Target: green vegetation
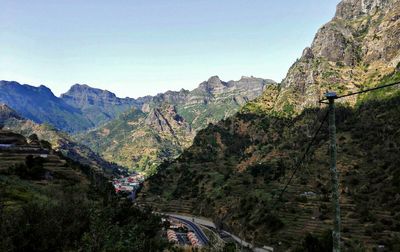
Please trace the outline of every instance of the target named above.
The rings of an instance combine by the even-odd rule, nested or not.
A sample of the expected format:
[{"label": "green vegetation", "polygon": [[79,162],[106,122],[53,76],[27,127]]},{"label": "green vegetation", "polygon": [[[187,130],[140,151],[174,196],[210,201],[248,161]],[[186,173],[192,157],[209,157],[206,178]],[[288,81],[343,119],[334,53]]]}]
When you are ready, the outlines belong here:
[{"label": "green vegetation", "polygon": [[[400,84],[398,85],[387,88],[377,90],[373,92],[369,92],[359,96],[358,99],[358,104],[361,104],[366,101],[373,100],[377,101],[399,96],[400,94]],[[377,84],[367,86],[366,88],[372,88],[374,87],[397,82],[400,82],[400,72],[395,72],[391,74],[386,76]]]},{"label": "green vegetation", "polygon": [[[84,166],[59,154],[60,160],[53,154],[51,161],[45,157],[38,157],[28,153],[21,164],[19,157],[24,154],[17,149],[12,152],[0,152],[0,161],[2,165],[0,171],[0,251],[145,251],[161,251],[169,246],[166,241],[161,238],[161,221],[160,217],[153,215],[149,209],[140,209],[132,205],[132,203],[118,198],[114,195],[114,188],[102,174],[88,166]],[[2,162],[15,162],[7,169]],[[29,140],[38,140],[36,136],[32,136]]]},{"label": "green vegetation", "polygon": [[[194,140],[194,144],[172,163],[161,166],[159,173],[150,177],[148,187],[144,188],[142,201],[166,211],[176,206],[169,204],[178,198],[180,203],[188,206],[191,213],[212,218],[224,228],[259,244],[279,245],[284,248],[294,248],[298,246],[300,251],[317,251],[322,248],[326,248],[326,230],[331,228],[330,183],[327,125],[325,124],[306,163],[297,173],[282,200],[277,202],[276,198],[293,171],[295,160],[300,157],[316,128],[327,111],[319,109],[308,109],[295,118],[275,117],[267,114],[249,113],[243,112],[200,131]],[[400,221],[396,196],[399,190],[398,160],[400,141],[400,136],[397,131],[400,126],[400,95],[386,100],[370,100],[354,108],[339,105],[337,109],[338,145],[338,165],[341,176],[341,198],[347,204],[342,208],[343,220],[343,236],[345,240],[345,247],[351,250],[374,244],[384,244],[389,250],[399,245],[395,237],[384,235],[389,232],[399,232]],[[304,192],[312,192],[314,196],[306,196]],[[363,237],[357,244],[354,237]],[[308,231],[313,236],[304,236]]]}]

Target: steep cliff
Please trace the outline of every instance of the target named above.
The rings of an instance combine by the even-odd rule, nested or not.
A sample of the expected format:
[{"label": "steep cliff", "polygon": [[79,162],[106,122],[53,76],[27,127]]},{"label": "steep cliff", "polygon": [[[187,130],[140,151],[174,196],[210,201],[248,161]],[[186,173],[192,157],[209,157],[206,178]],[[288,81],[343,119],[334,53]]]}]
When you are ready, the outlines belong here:
[{"label": "steep cliff", "polygon": [[[395,0],[350,0],[341,2],[338,6],[335,17],[319,29],[310,48],[305,49],[300,59],[295,62],[289,70],[287,76],[282,82],[282,88],[275,107],[276,110],[282,110],[288,104],[294,105],[292,113],[297,114],[304,108],[312,106],[318,106],[318,101],[327,90],[334,90],[340,94],[358,90],[375,85],[385,76],[392,74],[399,68],[400,56],[400,45],[398,41],[400,37],[400,10],[399,1]],[[352,97],[342,101],[354,104],[356,99]]]}]

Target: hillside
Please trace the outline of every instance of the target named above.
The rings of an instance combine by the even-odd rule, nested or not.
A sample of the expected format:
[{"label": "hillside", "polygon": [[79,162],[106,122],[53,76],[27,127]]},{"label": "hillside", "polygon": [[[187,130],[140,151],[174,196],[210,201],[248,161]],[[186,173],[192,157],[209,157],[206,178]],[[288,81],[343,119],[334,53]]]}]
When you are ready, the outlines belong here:
[{"label": "hillside", "polygon": [[114,120],[100,127],[85,134],[81,134],[77,137],[78,141],[87,145],[92,149],[100,154],[107,160],[138,171],[144,171],[150,175],[161,162],[175,158],[186,148],[190,145],[197,131],[205,127],[210,123],[213,123],[232,115],[240,109],[245,103],[254,99],[262,93],[264,89],[277,86],[273,81],[250,77],[243,77],[238,81],[223,82],[216,75],[207,80],[201,83],[198,88],[191,91],[183,90],[177,92],[169,91],[151,98],[148,102],[144,103],[141,110],[133,108]]},{"label": "hillside", "polygon": [[[176,160],[162,164],[159,173],[149,178],[139,201],[165,211],[187,212],[212,218],[224,228],[258,245],[271,245],[278,251],[295,250],[304,251],[311,247],[320,251],[329,250],[329,231],[332,227],[332,215],[330,199],[330,184],[327,125],[322,130],[305,165],[296,173],[281,202],[276,198],[294,171],[293,165],[301,156],[327,110],[317,102],[326,90],[332,90],[341,94],[395,81],[400,81],[400,15],[400,1],[374,1],[344,0],[338,5],[335,17],[318,31],[311,47],[305,49],[301,58],[294,63],[280,86],[267,88],[261,97],[249,103],[237,114],[199,132],[192,145]],[[337,113],[338,141],[338,168],[340,175],[340,186],[343,224],[342,233],[345,249],[349,251],[371,251],[381,245],[392,252],[400,249],[399,182],[399,116],[400,91],[395,87],[368,94],[350,97],[340,102]]]},{"label": "hillside", "polygon": [[21,135],[8,131],[0,130],[0,237],[0,251],[7,251],[115,251],[161,251],[168,245],[161,240],[158,232],[161,230],[161,220],[147,211],[143,211],[116,199],[113,194],[113,188],[101,174],[88,167],[72,161],[51,149],[41,140],[31,138],[27,139]]},{"label": "hillside", "polygon": [[97,154],[87,147],[72,140],[69,135],[58,130],[48,124],[38,124],[30,120],[26,120],[9,107],[6,105],[0,105],[0,129],[2,126],[5,130],[9,130],[23,135],[27,137],[35,133],[39,138],[49,142],[55,150],[62,152],[66,156],[82,164],[91,166],[95,169],[106,172],[108,174],[119,173],[121,167],[115,164],[106,161]]}]

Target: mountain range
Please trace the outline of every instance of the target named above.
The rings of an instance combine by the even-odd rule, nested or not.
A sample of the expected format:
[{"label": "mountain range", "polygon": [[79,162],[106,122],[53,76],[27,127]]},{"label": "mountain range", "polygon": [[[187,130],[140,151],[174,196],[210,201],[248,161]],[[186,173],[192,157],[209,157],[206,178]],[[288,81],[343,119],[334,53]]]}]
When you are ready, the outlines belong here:
[{"label": "mountain range", "polygon": [[0,101],[14,109],[21,116],[39,124],[46,123],[53,126],[57,129],[75,135],[75,141],[87,146],[109,161],[140,171],[153,172],[161,162],[178,156],[191,142],[197,131],[212,123],[232,115],[240,109],[245,103],[254,99],[262,93],[265,88],[271,85],[276,85],[275,81],[252,77],[243,77],[237,81],[222,82],[218,76],[213,76],[193,90],[170,91],[153,96],[148,96],[136,99],[130,98],[119,98],[114,94],[106,90],[102,90],[84,85],[76,84],[58,98],[45,86],[35,87],[7,81],[0,81]]},{"label": "mountain range", "polygon": [[102,154],[105,159],[138,171],[144,171],[149,174],[154,172],[161,162],[175,158],[186,148],[190,146],[197,131],[205,127],[210,123],[214,123],[232,115],[236,112],[247,102],[254,99],[262,93],[265,88],[277,85],[274,81],[251,77],[243,77],[238,81],[222,82],[217,75],[202,83],[197,88],[191,91],[183,90],[176,92],[170,91],[153,97],[143,105],[141,110],[133,108],[112,121],[77,137],[78,141],[86,144],[95,151]]},{"label": "mountain range", "polygon": [[25,84],[21,85],[20,83],[13,81],[3,81],[0,81],[0,102],[8,105],[16,111],[22,116],[31,120],[37,123],[48,123],[54,126],[58,129],[70,133],[74,133],[84,131],[93,128],[113,119],[117,116],[131,107],[141,108],[145,99],[122,98],[118,98],[115,94],[108,91],[90,87],[86,85],[75,84],[65,93],[58,97],[55,96],[50,89],[43,85],[36,87]]}]

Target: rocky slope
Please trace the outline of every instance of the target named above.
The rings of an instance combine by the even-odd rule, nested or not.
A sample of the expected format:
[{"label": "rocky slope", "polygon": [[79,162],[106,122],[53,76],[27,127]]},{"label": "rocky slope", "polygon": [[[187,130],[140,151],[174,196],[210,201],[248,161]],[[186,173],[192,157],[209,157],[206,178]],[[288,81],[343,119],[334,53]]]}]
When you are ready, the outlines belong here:
[{"label": "rocky slope", "polygon": [[175,158],[186,148],[190,145],[197,131],[205,127],[210,123],[216,122],[233,114],[241,108],[245,103],[254,99],[262,93],[264,89],[277,86],[275,82],[253,77],[243,77],[238,81],[223,82],[217,76],[213,76],[207,81],[202,82],[199,87],[191,91],[183,90],[177,92],[171,91],[152,97],[147,97],[148,101],[144,102],[141,110],[133,109],[125,113],[116,119],[86,134],[79,135],[77,139],[102,155],[105,159],[136,170],[152,173],[161,162]]},{"label": "rocky slope", "polygon": [[261,95],[266,87],[278,84],[272,80],[253,77],[247,77],[243,76],[239,81],[230,81],[226,82],[221,80],[218,76],[212,76],[206,81],[200,83],[198,87],[191,91],[186,90],[174,91],[169,91],[165,93],[159,94],[151,98],[148,102],[144,102],[142,109],[145,112],[149,112],[151,108],[156,108],[166,104],[170,104],[175,106],[177,111],[191,126],[196,131],[203,128],[209,124],[232,115],[241,107],[246,103]]},{"label": "rocky slope", "polygon": [[[312,106],[318,106],[318,101],[326,91],[331,89],[340,94],[358,90],[375,84],[385,76],[390,74],[399,69],[400,53],[400,45],[398,41],[400,37],[399,27],[400,23],[400,13],[399,0],[348,0],[340,3],[337,7],[336,15],[331,21],[320,28],[315,37],[311,47],[304,50],[301,58],[293,64],[282,84],[282,90],[275,106],[276,110],[285,110],[285,114],[298,114],[302,109]],[[354,104],[356,99],[352,97],[342,101]]]},{"label": "rocky slope", "polygon": [[[400,2],[395,0],[376,1],[343,0],[338,6],[335,18],[318,31],[311,47],[305,49],[302,56],[291,68],[280,86],[267,88],[262,96],[247,104],[239,113],[201,131],[194,140],[193,145],[176,160],[162,164],[159,173],[149,178],[139,201],[165,211],[189,212],[212,218],[224,228],[259,245],[271,245],[278,251],[296,250],[303,251],[312,248],[322,251],[329,250],[332,214],[330,199],[330,183],[327,128],[326,124],[302,167],[295,175],[282,200],[276,198],[294,171],[294,165],[301,156],[326,112],[318,102],[326,90],[332,90],[342,94],[385,83],[400,81],[400,15]],[[341,101],[337,112],[338,140],[338,169],[340,173],[340,184],[343,226],[343,244],[347,251],[370,251],[382,245],[391,252],[400,249],[399,178],[398,160],[400,141],[398,129],[400,118],[400,88],[394,87],[358,96],[353,96]]]}]

